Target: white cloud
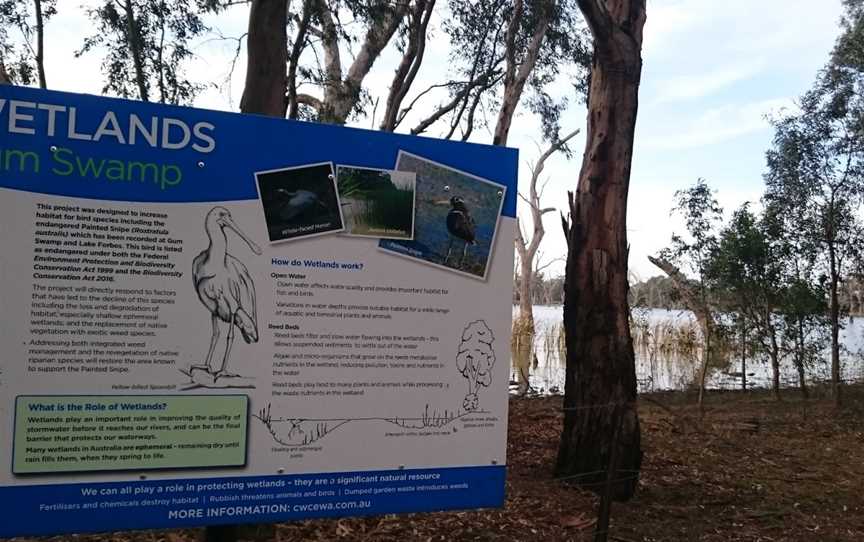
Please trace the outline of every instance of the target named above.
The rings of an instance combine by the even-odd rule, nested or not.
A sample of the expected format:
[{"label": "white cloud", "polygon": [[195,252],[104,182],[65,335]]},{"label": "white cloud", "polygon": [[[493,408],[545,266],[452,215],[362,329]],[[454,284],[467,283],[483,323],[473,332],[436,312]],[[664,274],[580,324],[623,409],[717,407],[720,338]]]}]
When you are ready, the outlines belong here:
[{"label": "white cloud", "polygon": [[840,0],[820,0],[817,5],[811,0],[667,0],[648,0],[644,49],[645,57],[657,59],[685,57],[695,59],[731,60],[730,55],[746,60],[748,55],[774,53],[777,60],[791,66],[801,62],[803,56],[810,58],[822,55],[826,47],[833,43],[842,9]]},{"label": "white cloud", "polygon": [[692,120],[681,125],[674,125],[670,131],[668,124],[665,130],[642,135],[638,140],[642,147],[649,150],[683,150],[717,144],[771,127],[765,117],[786,108],[793,108],[794,102],[788,98],[778,98],[748,103],[727,105],[707,110]]},{"label": "white cloud", "polygon": [[738,82],[749,79],[759,74],[764,68],[764,62],[760,61],[745,63],[737,63],[699,74],[668,77],[660,81],[656,90],[658,103],[700,98],[713,94]]},{"label": "white cloud", "polygon": [[676,36],[687,33],[690,29],[706,20],[710,15],[706,8],[710,1],[686,2],[682,0],[649,0],[647,7],[647,18],[644,32],[643,53],[647,59],[655,54],[668,48],[674,43]]}]

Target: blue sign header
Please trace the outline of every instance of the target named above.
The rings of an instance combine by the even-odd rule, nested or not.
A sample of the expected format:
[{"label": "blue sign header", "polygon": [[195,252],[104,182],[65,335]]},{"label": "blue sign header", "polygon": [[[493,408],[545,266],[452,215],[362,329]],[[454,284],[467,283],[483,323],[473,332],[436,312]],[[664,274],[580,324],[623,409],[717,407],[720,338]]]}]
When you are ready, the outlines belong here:
[{"label": "blue sign header", "polygon": [[518,154],[514,149],[250,115],[196,109],[11,86],[0,86],[0,186],[47,194],[119,201],[170,202],[233,201],[258,198],[253,172],[319,162],[378,168],[394,168],[399,150],[417,154],[508,187],[501,214],[515,218]]}]

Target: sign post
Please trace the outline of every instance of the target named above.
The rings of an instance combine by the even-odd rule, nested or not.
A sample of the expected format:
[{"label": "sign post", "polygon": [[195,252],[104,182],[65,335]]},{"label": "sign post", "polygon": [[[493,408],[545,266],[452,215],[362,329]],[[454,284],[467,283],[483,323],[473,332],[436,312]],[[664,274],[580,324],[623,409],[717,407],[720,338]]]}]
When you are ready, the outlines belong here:
[{"label": "sign post", "polygon": [[5,313],[0,326],[0,499],[5,505],[0,537],[283,521],[300,519],[502,506],[504,493],[517,157],[515,150],[322,125],[5,86],[0,87],[0,301]]}]

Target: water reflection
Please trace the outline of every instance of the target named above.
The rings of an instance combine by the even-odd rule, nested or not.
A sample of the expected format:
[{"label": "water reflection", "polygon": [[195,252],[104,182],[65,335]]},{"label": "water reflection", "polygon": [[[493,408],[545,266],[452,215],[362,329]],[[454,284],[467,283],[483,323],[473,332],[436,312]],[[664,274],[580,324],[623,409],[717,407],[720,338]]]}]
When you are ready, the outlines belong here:
[{"label": "water reflection", "polygon": [[[657,309],[642,309],[634,312],[633,333],[638,389],[642,392],[691,389],[696,386],[702,353],[697,325],[690,311]],[[565,373],[564,351],[562,345],[562,306],[534,306],[535,328],[534,355],[529,378],[532,391],[543,394],[563,393]],[[841,368],[844,381],[864,381],[864,340],[864,318],[847,319],[840,336],[842,351]],[[706,388],[714,390],[742,389],[741,358],[731,351],[723,367],[711,367],[706,382]],[[772,381],[770,364],[763,359],[746,359],[747,388],[770,388]],[[807,384],[830,380],[830,366],[826,350],[823,362],[807,369]],[[788,359],[781,362],[780,383],[783,388],[798,387],[798,373]],[[519,373],[511,366],[511,382],[517,382]],[[514,306],[514,318],[519,311]]]}]

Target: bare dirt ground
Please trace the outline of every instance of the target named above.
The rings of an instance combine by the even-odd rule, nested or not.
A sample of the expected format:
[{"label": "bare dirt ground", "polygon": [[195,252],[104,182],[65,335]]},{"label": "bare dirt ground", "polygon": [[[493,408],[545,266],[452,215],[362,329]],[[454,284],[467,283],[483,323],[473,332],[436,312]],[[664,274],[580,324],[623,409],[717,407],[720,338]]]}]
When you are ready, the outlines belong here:
[{"label": "bare dirt ground", "polygon": [[[700,421],[693,397],[683,393],[657,394],[639,398],[645,456],[638,495],[630,502],[613,506],[609,540],[620,542],[677,541],[864,541],[864,387],[846,387],[844,408],[837,412],[826,397],[804,401],[791,389],[778,404],[766,392],[729,392],[709,394],[705,417]],[[241,537],[248,540],[310,541],[570,541],[591,540],[597,506],[597,498],[554,478],[552,472],[562,418],[560,397],[512,399],[508,451],[507,503],[505,509],[312,521],[244,528]],[[40,538],[54,542],[184,542],[200,539],[201,529]]]}]

